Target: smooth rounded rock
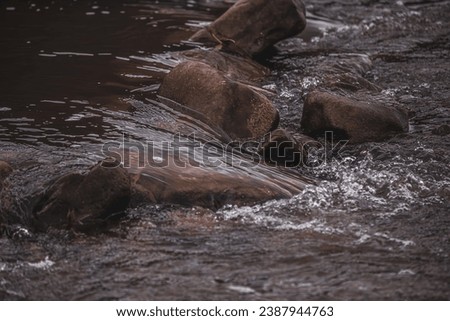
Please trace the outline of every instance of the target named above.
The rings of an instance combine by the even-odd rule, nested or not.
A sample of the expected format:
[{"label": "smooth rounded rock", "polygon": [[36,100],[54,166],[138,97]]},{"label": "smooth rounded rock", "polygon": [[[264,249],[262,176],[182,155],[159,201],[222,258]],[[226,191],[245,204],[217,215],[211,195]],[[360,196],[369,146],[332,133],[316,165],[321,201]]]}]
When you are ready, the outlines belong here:
[{"label": "smooth rounded rock", "polygon": [[302,0],[278,0],[274,1],[262,0],[240,0],[231,7],[221,16],[206,28],[199,31],[190,38],[193,41],[216,44],[220,44],[224,50],[251,56],[258,54],[279,41],[298,34],[306,27],[305,8]]},{"label": "smooth rounded rock", "polygon": [[218,209],[228,204],[241,206],[259,203],[273,199],[289,198],[301,192],[307,184],[313,183],[312,181],[289,172],[285,172],[280,169],[275,170],[267,166],[254,164],[259,167],[258,175],[253,175],[251,171],[236,168],[232,168],[227,165],[212,167],[191,164],[177,165],[170,155],[166,166],[153,166],[148,164],[144,166],[139,166],[139,156],[134,152],[126,151],[124,157],[130,159],[131,166],[127,169],[132,177],[134,197],[140,202],[147,202],[159,204],[177,204],[187,206],[199,206],[212,209]]},{"label": "smooth rounded rock", "polygon": [[432,134],[439,136],[445,136],[450,134],[450,126],[446,124],[444,124],[437,127],[432,130]]},{"label": "smooth rounded rock", "polygon": [[109,217],[126,209],[130,200],[131,194],[131,183],[130,178],[126,170],[119,166],[119,164],[105,160],[91,168],[87,174],[72,173],[61,177],[48,188],[37,203],[33,209],[33,213],[34,225],[40,230],[45,230],[50,227],[61,228],[69,227],[82,228],[85,226],[94,226],[105,221]]},{"label": "smooth rounded rock", "polygon": [[255,138],[261,137],[278,126],[279,118],[278,111],[266,97],[244,84],[229,79],[221,72],[209,65],[198,61],[186,61],[175,67],[164,79],[158,94],[163,98],[163,102],[172,107],[186,107],[183,111],[200,120],[224,132],[233,139]]},{"label": "smooth rounded rock", "polygon": [[332,131],[336,139],[348,139],[350,143],[359,143],[371,141],[380,141],[398,133],[407,132],[409,127],[407,111],[399,107],[371,103],[360,101],[346,97],[321,91],[313,91],[308,94],[305,100],[303,113],[301,121],[301,127],[305,133],[315,136],[322,135],[327,131]]}]

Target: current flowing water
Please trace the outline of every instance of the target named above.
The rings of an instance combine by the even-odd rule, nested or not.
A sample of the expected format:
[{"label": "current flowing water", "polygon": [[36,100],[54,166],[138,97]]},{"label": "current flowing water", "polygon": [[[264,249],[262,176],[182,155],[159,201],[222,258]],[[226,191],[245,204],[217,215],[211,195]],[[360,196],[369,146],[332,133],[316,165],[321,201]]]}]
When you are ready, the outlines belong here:
[{"label": "current flowing water", "polygon": [[[273,71],[262,87],[277,94],[272,98],[280,112],[282,127],[299,132],[304,95],[323,83],[327,74],[367,68],[366,78],[381,88],[372,99],[403,104],[411,113],[410,132],[382,142],[345,146],[339,153],[330,155],[324,148],[310,154],[309,166],[294,170],[297,174],[315,181],[293,198],[240,207],[228,205],[216,211],[170,205],[135,205],[127,211],[127,216],[99,235],[81,234],[70,231],[53,231],[47,234],[32,233],[25,226],[17,227],[13,235],[0,237],[0,299],[55,299],[78,300],[121,299],[173,300],[248,299],[268,300],[345,299],[450,299],[450,277],[450,157],[448,136],[433,135],[433,129],[450,122],[449,85],[450,1],[305,1],[308,14],[308,28],[300,35],[279,43],[274,51],[260,60]],[[88,166],[101,159],[101,146],[107,141],[118,141],[125,135],[136,140],[172,141],[174,131],[188,135],[193,128],[201,141],[211,139],[211,131],[197,126],[194,119],[174,111],[157,101],[156,93],[163,78],[178,61],[173,52],[192,48],[186,40],[197,30],[220,15],[231,4],[226,1],[189,0],[157,1],[22,1],[4,0],[0,5],[0,157],[20,167],[9,180],[17,196],[40,189],[45,179]],[[252,175],[268,175],[268,169],[248,168]]]}]

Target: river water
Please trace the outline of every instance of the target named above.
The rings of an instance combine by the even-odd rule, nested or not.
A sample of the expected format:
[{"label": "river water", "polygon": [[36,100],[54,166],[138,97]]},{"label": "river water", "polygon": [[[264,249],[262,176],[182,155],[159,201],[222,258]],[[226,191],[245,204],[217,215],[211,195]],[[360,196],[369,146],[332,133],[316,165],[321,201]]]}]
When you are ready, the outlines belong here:
[{"label": "river water", "polygon": [[[440,125],[450,124],[450,13],[450,1],[305,1],[308,13],[308,26],[303,34],[279,43],[275,50],[259,59],[273,71],[263,87],[277,93],[273,100],[280,111],[282,127],[299,132],[304,94],[323,83],[326,75],[365,67],[372,61],[365,78],[380,87],[373,99],[403,104],[411,113],[410,132],[382,142],[349,145],[330,154],[325,148],[316,150],[309,159],[309,166],[295,170],[298,174],[316,181],[291,199],[277,200],[246,207],[226,206],[216,211],[202,208],[171,205],[137,204],[129,209],[126,216],[99,233],[84,234],[71,231],[51,231],[46,234],[32,232],[24,225],[0,236],[0,298],[11,300],[224,300],[306,300],[450,299],[450,139],[436,132]],[[119,140],[125,134],[136,139],[170,140],[168,128],[177,118],[156,101],[156,93],[163,77],[177,62],[172,52],[191,48],[185,40],[200,27],[215,19],[230,5],[220,1],[197,0],[175,1],[7,1],[0,2],[0,158],[9,161],[16,170],[8,182],[16,199],[39,190],[48,179],[73,170],[84,169],[99,160],[102,143]]]}]

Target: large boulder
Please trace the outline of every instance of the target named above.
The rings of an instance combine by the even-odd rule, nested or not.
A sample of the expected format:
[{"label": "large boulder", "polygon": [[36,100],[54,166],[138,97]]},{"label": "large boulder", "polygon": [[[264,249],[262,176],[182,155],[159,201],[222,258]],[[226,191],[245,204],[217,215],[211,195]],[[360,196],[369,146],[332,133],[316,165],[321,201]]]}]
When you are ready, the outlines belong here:
[{"label": "large boulder", "polygon": [[219,18],[212,23],[206,28],[199,31],[190,38],[194,41],[215,44],[220,44],[225,50],[235,52],[240,54],[252,56],[260,53],[270,46],[281,40],[296,35],[306,27],[305,8],[302,0],[239,0]]},{"label": "large boulder", "polygon": [[335,138],[344,139],[348,139],[350,143],[360,143],[370,141],[379,141],[384,139],[397,133],[407,132],[409,127],[407,111],[398,106],[392,106],[366,102],[342,96],[321,91],[313,91],[308,94],[305,100],[301,122],[301,126],[304,132],[311,135],[322,135],[325,131],[330,131],[334,132]]},{"label": "large boulder", "polygon": [[278,126],[279,118],[278,111],[266,97],[249,86],[230,79],[217,69],[207,64],[197,61],[187,61],[178,65],[165,77],[159,90],[159,94],[163,102],[176,109],[181,108],[191,116],[204,122],[224,132],[233,139],[256,138],[261,137]]},{"label": "large boulder", "polygon": [[131,183],[130,178],[126,170],[120,167],[118,163],[108,160],[104,160],[90,169],[87,174],[72,173],[61,177],[48,188],[33,208],[33,217],[34,225],[40,230],[46,230],[50,227],[60,228],[71,227],[80,228],[87,227],[91,227],[104,222],[109,217],[114,214],[119,213],[126,209],[130,200],[131,194]]}]

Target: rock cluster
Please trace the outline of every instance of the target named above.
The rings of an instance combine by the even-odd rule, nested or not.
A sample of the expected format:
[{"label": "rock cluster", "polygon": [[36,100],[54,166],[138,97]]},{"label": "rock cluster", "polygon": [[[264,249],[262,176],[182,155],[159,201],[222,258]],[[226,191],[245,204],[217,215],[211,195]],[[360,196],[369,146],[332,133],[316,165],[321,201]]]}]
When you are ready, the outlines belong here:
[{"label": "rock cluster", "polygon": [[[255,81],[268,74],[268,69],[250,59],[281,40],[301,32],[306,27],[305,8],[301,0],[281,0],[277,1],[255,0],[240,0],[210,25],[194,34],[191,40],[215,47],[208,50],[192,50],[181,53],[188,61],[177,66],[165,77],[159,91],[160,99],[166,104],[175,108],[182,108],[191,115],[224,133],[231,139],[259,139],[278,128],[279,113],[267,96],[268,92],[259,87]],[[285,153],[282,149],[286,147],[286,153],[301,154],[302,161],[306,155],[305,150],[288,135],[277,137],[279,132],[275,132],[279,153]],[[278,165],[293,166],[299,163],[299,159],[288,160],[276,157]],[[263,145],[260,150],[264,159],[269,155]],[[267,150],[273,151],[273,147]]]},{"label": "rock cluster", "polygon": [[[218,19],[192,36],[191,40],[202,43],[211,48],[188,50],[177,54],[185,60],[171,70],[164,79],[158,92],[160,100],[168,106],[177,109],[202,122],[221,135],[224,141],[261,140],[258,153],[267,164],[285,167],[305,164],[309,146],[317,144],[312,138],[278,128],[279,114],[270,99],[270,94],[258,86],[258,81],[268,73],[267,69],[251,59],[277,42],[301,32],[306,26],[305,8],[301,0],[239,0]],[[133,197],[152,203],[172,203],[191,206],[196,205],[216,209],[226,204],[245,205],[276,198],[290,197],[301,191],[308,180],[287,175],[273,182],[270,178],[278,175],[266,169],[266,177],[255,177],[247,172],[230,175],[225,171],[191,165],[182,168],[170,165],[163,167],[151,166],[141,167],[131,164],[130,168],[124,169],[117,160],[106,159],[93,167],[86,173],[73,173],[63,176],[49,184],[32,208],[32,220],[35,227],[40,230],[71,227],[80,229],[97,226],[116,214],[125,210]],[[362,77],[370,66],[370,58],[352,67],[353,72],[339,66],[330,68],[336,73],[325,79],[325,84],[333,93],[323,90],[312,91],[306,96],[301,123],[303,132],[314,137],[329,131],[353,144],[384,139],[396,133],[408,131],[408,113],[400,107],[364,102],[345,94],[361,89],[377,91],[378,87]],[[0,193],[3,187],[3,182],[13,169],[6,163],[0,161]],[[435,131],[439,135],[448,133],[448,128]]]},{"label": "rock cluster", "polygon": [[[278,127],[279,116],[277,110],[266,96],[267,92],[257,86],[256,82],[269,73],[268,69],[250,59],[277,42],[302,31],[306,24],[304,4],[299,0],[240,0],[208,27],[195,34],[192,39],[214,47],[209,49],[196,49],[178,53],[187,60],[175,67],[165,78],[159,90],[159,97],[168,107],[178,108],[222,134],[224,141],[260,138]],[[148,166],[140,167],[135,164],[125,170],[119,163],[106,160],[94,166],[86,173],[69,173],[48,184],[44,192],[38,196],[31,210],[32,226],[42,231],[52,228],[73,228],[82,229],[98,226],[116,214],[126,209],[132,196],[147,202],[189,205],[199,205],[210,208],[218,208],[226,204],[245,205],[276,198],[290,197],[301,191],[308,181],[286,175],[275,183],[271,179],[277,175],[268,169],[264,177],[255,177],[244,171],[239,175],[237,171],[231,175],[227,172],[199,166]],[[286,133],[287,140],[292,138]]]}]

